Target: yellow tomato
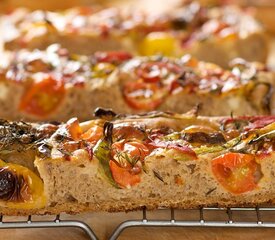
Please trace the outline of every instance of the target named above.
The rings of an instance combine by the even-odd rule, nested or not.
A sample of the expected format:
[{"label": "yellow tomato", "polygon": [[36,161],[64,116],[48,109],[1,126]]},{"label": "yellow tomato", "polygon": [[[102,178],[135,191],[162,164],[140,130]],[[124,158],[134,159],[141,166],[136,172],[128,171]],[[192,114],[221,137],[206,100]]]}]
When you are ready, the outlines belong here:
[{"label": "yellow tomato", "polygon": [[142,55],[146,55],[146,56],[158,54],[162,54],[167,56],[171,56],[175,55],[176,51],[176,39],[171,33],[161,32],[154,32],[147,35],[140,44],[139,49],[139,53]]}]

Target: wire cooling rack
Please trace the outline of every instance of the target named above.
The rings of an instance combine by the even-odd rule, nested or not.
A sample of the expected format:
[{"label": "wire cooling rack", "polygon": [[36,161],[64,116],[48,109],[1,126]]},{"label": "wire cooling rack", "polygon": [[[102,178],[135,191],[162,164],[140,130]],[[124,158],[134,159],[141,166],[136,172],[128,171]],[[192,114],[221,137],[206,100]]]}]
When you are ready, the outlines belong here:
[{"label": "wire cooling rack", "polygon": [[[141,217],[138,219],[130,219],[121,223],[114,229],[113,233],[109,236],[109,240],[114,240],[118,238],[125,229],[137,227],[203,227],[236,228],[275,228],[275,207],[257,207],[255,208],[204,208],[189,210],[178,210],[170,209],[166,219],[149,219],[147,216],[148,211],[144,208],[141,212]],[[45,228],[64,228],[68,227],[73,228],[79,228],[84,231],[89,239],[93,240],[97,240],[98,238],[89,225],[81,221],[67,220],[62,220],[58,214],[52,221],[40,221],[32,220],[32,216],[30,216],[24,221],[5,221],[2,215],[0,219],[0,229]],[[196,212],[194,215],[196,219],[190,220],[184,218],[185,212],[192,211]],[[208,219],[207,220],[209,213],[215,216],[223,214],[223,219],[219,218],[218,220]],[[241,220],[236,217],[245,212],[249,216],[248,220]],[[264,216],[268,213],[274,214],[271,221],[263,221]],[[175,211],[180,212],[181,218],[176,217]]]}]

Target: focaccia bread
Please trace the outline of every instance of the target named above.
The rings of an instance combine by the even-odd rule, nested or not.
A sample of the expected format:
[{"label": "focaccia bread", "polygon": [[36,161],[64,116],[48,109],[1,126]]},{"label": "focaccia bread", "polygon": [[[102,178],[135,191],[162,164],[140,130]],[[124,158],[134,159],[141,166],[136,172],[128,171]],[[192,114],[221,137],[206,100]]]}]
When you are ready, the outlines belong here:
[{"label": "focaccia bread", "polygon": [[29,9],[32,10],[49,10],[51,11],[62,10],[70,8],[77,6],[82,6],[94,4],[102,4],[106,2],[103,0],[98,1],[96,0],[67,0],[62,2],[60,1],[51,0],[43,1],[39,1],[19,0],[3,0],[1,1],[0,2],[0,13],[5,13],[10,12],[16,8],[24,6],[24,7]]},{"label": "focaccia bread", "polygon": [[[202,60],[216,63],[226,68],[228,63],[232,58],[240,57],[250,61],[266,62],[268,50],[267,40],[261,26],[249,13],[232,6],[212,8],[203,7],[195,2],[172,11],[161,14],[145,13],[139,10],[133,11],[117,8],[80,7],[67,10],[63,12],[28,11],[23,9],[16,10],[10,14],[1,17],[1,30],[5,49],[12,50],[24,48],[33,49],[46,49],[50,44],[58,43],[73,52],[81,54],[91,54],[97,51],[127,50],[135,54],[147,55],[160,54],[172,56],[179,56],[189,53]],[[5,34],[8,30],[10,34]]]},{"label": "focaccia bread", "polygon": [[[74,213],[85,211],[126,211],[144,208],[153,209],[161,207],[188,208],[203,206],[254,206],[264,203],[274,203],[274,179],[275,116],[241,117],[197,117],[195,111],[183,115],[168,113],[153,112],[145,115],[122,116],[108,110],[98,109],[96,113],[97,119],[81,123],[75,118],[64,124],[57,125],[49,124],[24,124],[22,132],[22,123],[2,122],[0,128],[10,133],[6,138],[10,140],[8,145],[1,138],[0,187],[0,212],[7,215],[56,214],[61,212]],[[18,148],[12,148],[14,142],[23,147],[22,152],[32,151],[32,156],[22,155],[23,161],[19,162],[12,156],[18,153]],[[19,141],[32,135],[32,142]]]},{"label": "focaccia bread", "polygon": [[81,121],[90,119],[94,110],[99,106],[112,109],[117,112],[134,113],[156,110],[184,112],[197,105],[201,104],[201,114],[214,116],[221,115],[244,115],[275,114],[275,95],[273,90],[275,82],[274,73],[267,70],[263,64],[248,62],[238,59],[231,63],[231,70],[226,70],[214,64],[199,61],[187,55],[181,58],[170,58],[157,56],[143,57],[134,57],[126,52],[98,52],[89,56],[70,54],[67,50],[56,45],[52,45],[45,51],[31,51],[23,50],[2,56],[0,66],[0,117],[6,119],[40,121],[48,120],[65,121],[72,117],[77,116]]}]

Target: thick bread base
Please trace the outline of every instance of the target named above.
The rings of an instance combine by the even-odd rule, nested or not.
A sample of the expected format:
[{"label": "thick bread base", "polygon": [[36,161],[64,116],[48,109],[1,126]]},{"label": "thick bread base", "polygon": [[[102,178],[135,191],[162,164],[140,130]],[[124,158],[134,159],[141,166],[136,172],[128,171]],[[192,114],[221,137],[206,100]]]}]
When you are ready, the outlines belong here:
[{"label": "thick bread base", "polygon": [[[225,207],[242,206],[255,206],[261,204],[271,204],[275,203],[275,153],[259,161],[263,175],[255,190],[242,194],[236,195],[229,192],[220,185],[214,176],[211,169],[211,159],[215,157],[214,154],[202,157],[198,160],[190,161],[177,161],[167,154],[165,156],[160,153],[155,156],[149,156],[145,161],[146,163],[147,173],[142,173],[141,178],[141,182],[129,189],[119,189],[112,186],[98,171],[98,163],[96,159],[90,160],[86,159],[85,154],[80,152],[81,160],[74,159],[66,162],[58,160],[41,159],[37,159],[35,163],[44,182],[45,186],[45,191],[48,198],[48,205],[45,209],[29,210],[21,210],[1,208],[0,212],[7,215],[50,214],[57,214],[62,212],[66,212],[71,214],[86,211],[108,211],[112,212],[137,210],[145,207],[149,209],[166,208],[180,208],[184,209],[195,208],[205,206]],[[183,184],[179,185],[175,183],[175,176],[179,176],[183,179]],[[156,177],[154,173],[156,171],[163,181]]]}]

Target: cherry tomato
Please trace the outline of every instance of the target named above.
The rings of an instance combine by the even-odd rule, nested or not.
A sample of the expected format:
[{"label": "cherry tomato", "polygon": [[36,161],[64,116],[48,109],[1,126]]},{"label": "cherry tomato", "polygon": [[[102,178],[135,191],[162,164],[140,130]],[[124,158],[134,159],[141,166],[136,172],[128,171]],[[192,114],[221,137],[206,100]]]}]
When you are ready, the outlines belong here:
[{"label": "cherry tomato", "polygon": [[141,43],[139,47],[139,51],[141,55],[145,55],[148,56],[158,54],[162,54],[168,56],[172,56],[176,54],[176,47],[177,43],[176,39],[171,33],[163,32],[152,32],[147,35]]},{"label": "cherry tomato", "polygon": [[140,181],[141,180],[139,175],[137,174],[133,174],[135,173],[130,170],[132,169],[120,167],[115,161],[110,160],[109,164],[112,175],[114,180],[120,187],[125,188],[138,184]]},{"label": "cherry tomato", "polygon": [[135,139],[136,140],[141,140],[141,141],[145,139],[146,137],[146,133],[142,129],[129,125],[123,125],[121,126],[116,126],[113,130],[113,137],[115,141],[118,141],[122,139],[128,140],[132,139],[131,140]]},{"label": "cherry tomato", "polygon": [[136,73],[138,77],[149,83],[158,82],[172,74],[179,75],[182,71],[182,70],[177,64],[170,62],[144,62],[136,69]]},{"label": "cherry tomato", "polygon": [[132,55],[130,53],[123,51],[111,51],[107,52],[97,52],[95,53],[95,57],[98,62],[111,63],[119,63],[123,62],[132,58]]},{"label": "cherry tomato", "polygon": [[129,106],[135,109],[140,110],[148,110],[146,111],[154,110],[163,102],[164,98],[168,95],[169,91],[169,90],[154,83],[134,82],[127,82],[124,86],[123,90],[123,94],[125,99]]},{"label": "cherry tomato", "polygon": [[226,153],[212,160],[211,165],[212,163],[212,170],[214,175],[218,181],[225,189],[234,194],[239,194],[247,192],[254,190],[257,186],[258,181],[257,176],[261,176],[260,169],[260,165],[255,161],[255,157],[249,154],[233,153]]},{"label": "cherry tomato", "polygon": [[82,130],[79,124],[79,122],[77,118],[73,118],[69,120],[66,124],[66,129],[67,129],[69,134],[72,138],[74,140],[79,140],[82,133]]},{"label": "cherry tomato", "polygon": [[94,144],[100,139],[102,138],[103,134],[103,128],[99,126],[94,126],[92,127],[87,131],[81,135],[81,139],[88,141]]},{"label": "cherry tomato", "polygon": [[[112,154],[114,157],[115,158],[117,154],[119,154],[122,152],[127,154],[130,159],[136,159],[140,161],[143,161],[146,156],[150,153],[149,149],[143,144],[139,142],[133,141],[134,142],[130,142],[118,141],[120,142],[115,142],[112,146]],[[129,165],[126,159],[125,160],[125,166]]]},{"label": "cherry tomato", "polygon": [[65,96],[65,87],[63,82],[56,80],[51,77],[47,77],[41,81],[33,84],[25,93],[22,98],[19,107],[20,110],[30,114],[35,115],[39,117],[44,117],[48,115],[58,108]]}]

